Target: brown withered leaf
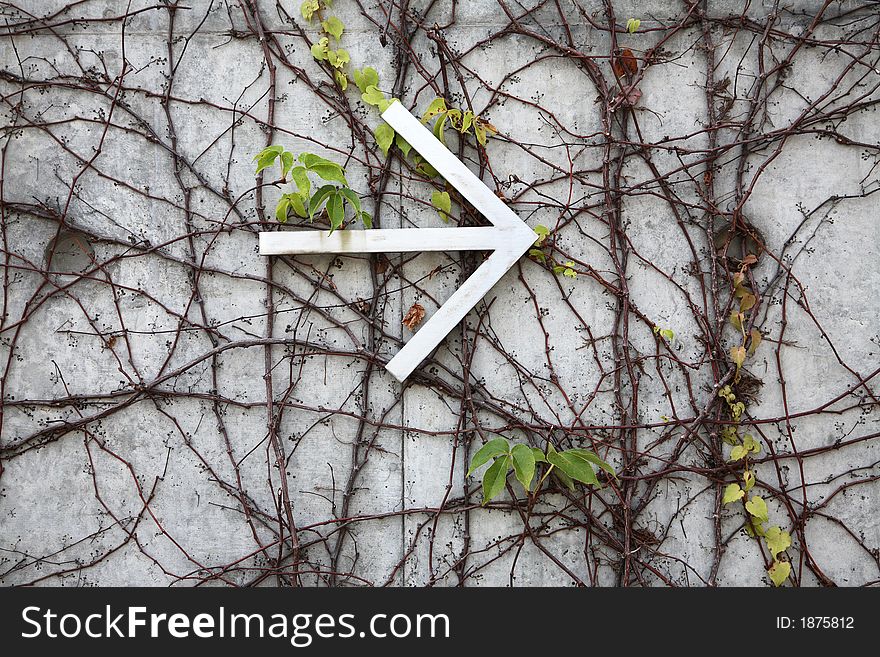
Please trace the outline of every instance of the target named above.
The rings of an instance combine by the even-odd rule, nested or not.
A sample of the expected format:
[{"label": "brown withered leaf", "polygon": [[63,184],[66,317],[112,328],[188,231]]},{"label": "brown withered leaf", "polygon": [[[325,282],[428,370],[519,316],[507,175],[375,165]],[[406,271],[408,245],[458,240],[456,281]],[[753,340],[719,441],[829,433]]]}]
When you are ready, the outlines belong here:
[{"label": "brown withered leaf", "polygon": [[414,303],[407,312],[402,321],[402,324],[410,330],[414,331],[416,326],[422,321],[425,315],[425,309],[419,303]]},{"label": "brown withered leaf", "polygon": [[612,67],[615,73],[618,78],[634,76],[638,71],[638,61],[630,49],[623,49],[616,52],[615,56],[612,61]]}]

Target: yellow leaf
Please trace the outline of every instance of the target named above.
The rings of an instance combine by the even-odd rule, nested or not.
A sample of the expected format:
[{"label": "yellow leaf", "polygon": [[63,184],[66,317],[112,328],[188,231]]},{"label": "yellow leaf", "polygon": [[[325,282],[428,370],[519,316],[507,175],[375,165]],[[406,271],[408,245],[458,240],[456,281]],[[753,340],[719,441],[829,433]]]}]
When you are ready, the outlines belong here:
[{"label": "yellow leaf", "polygon": [[754,437],[749,434],[745,434],[743,438],[743,445],[748,452],[756,453],[760,452],[761,448],[760,444]]},{"label": "yellow leaf", "polygon": [[765,523],[768,519],[768,511],[766,503],[761,497],[756,495],[751,498],[745,505],[747,511],[759,521]]},{"label": "yellow leaf", "polygon": [[761,342],[763,338],[761,333],[756,329],[752,329],[750,333],[751,342],[749,349],[749,355],[753,355]]},{"label": "yellow leaf", "polygon": [[742,332],[743,320],[744,319],[743,314],[733,311],[730,316],[730,322],[738,331]]},{"label": "yellow leaf", "polygon": [[745,493],[737,483],[733,483],[728,485],[725,489],[722,500],[722,504],[726,504],[740,500],[744,497]]},{"label": "yellow leaf", "polygon": [[746,349],[742,346],[739,346],[731,348],[730,353],[731,360],[736,364],[738,370],[740,369],[745,360],[746,356]]},{"label": "yellow leaf", "polygon": [[783,552],[791,546],[791,538],[789,533],[776,526],[770,526],[765,533],[765,538],[767,545],[772,557],[775,559],[779,553]]},{"label": "yellow leaf", "polygon": [[791,571],[791,566],[789,562],[785,561],[774,561],[770,568],[767,571],[770,578],[774,585],[777,587],[781,586],[789,576]]}]

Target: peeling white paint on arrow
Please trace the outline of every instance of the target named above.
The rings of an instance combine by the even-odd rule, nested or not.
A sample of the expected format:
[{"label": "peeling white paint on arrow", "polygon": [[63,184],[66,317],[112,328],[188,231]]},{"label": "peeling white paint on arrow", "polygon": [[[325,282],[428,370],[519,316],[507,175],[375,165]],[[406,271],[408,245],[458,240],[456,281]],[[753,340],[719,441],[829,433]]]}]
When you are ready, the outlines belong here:
[{"label": "peeling white paint on arrow", "polygon": [[399,102],[393,102],[381,116],[390,125],[468,201],[490,221],[492,227],[350,230],[336,231],[332,234],[314,231],[260,232],[260,255],[305,254],[347,254],[356,253],[491,250],[492,254],[480,266],[425,323],[386,366],[387,370],[402,383],[530,247],[538,237],[526,224]]}]

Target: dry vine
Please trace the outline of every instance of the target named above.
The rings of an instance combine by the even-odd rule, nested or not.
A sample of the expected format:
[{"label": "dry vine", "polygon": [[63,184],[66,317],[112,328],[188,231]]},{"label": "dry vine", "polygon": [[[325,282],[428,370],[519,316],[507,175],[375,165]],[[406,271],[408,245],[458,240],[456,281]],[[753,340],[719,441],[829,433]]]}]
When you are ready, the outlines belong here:
[{"label": "dry vine", "polygon": [[[341,161],[381,227],[426,225],[433,188],[396,150],[384,158],[372,138],[378,116],[309,55],[317,36],[292,0],[3,2],[2,237],[3,268],[0,582],[336,585],[522,583],[713,585],[764,581],[774,555],[746,532],[749,515],[722,503],[723,490],[743,474],[722,440],[734,412],[718,394],[727,385],[744,405],[739,425],[763,446],[748,460],[773,522],[792,535],[790,584],[869,584],[880,580],[880,538],[875,521],[878,472],[878,336],[851,334],[861,310],[834,299],[826,277],[852,276],[822,257],[864,259],[866,293],[876,293],[877,230],[849,218],[869,217],[879,188],[880,12],[876,2],[861,2],[667,3],[633,17],[612,0],[497,0],[477,3],[335,0],[355,67],[376,66],[386,92],[420,113],[436,96],[490,119],[500,132],[485,145],[459,138],[451,147],[529,223],[550,228],[539,255],[525,259],[405,385],[399,387],[382,368],[410,333],[400,322],[414,301],[431,313],[480,255],[259,259],[255,233],[271,227],[280,180],[253,173],[252,156],[274,142]],[[589,447],[616,467],[601,489],[568,490],[551,481],[534,497],[508,484],[508,496],[482,509],[478,481],[464,476],[478,445],[499,435],[540,447]],[[784,161],[791,171],[832,181],[800,196],[771,172]],[[730,315],[744,307],[741,369]],[[462,206],[451,221],[473,226],[483,220]]]}]

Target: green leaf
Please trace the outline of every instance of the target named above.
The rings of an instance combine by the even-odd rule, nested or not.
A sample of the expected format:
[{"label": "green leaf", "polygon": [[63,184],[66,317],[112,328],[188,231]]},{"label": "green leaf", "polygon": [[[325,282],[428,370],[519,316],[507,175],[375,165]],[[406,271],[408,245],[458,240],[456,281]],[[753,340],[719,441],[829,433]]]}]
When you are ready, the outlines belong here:
[{"label": "green leaf", "polygon": [[433,191],[431,198],[431,204],[437,209],[440,216],[444,221],[448,221],[448,215],[451,210],[451,201],[449,193],[445,191],[442,192],[438,191]]},{"label": "green leaf", "polygon": [[484,444],[473,456],[471,462],[467,475],[469,476],[478,468],[486,463],[490,460],[502,454],[506,454],[511,450],[508,441],[503,438],[496,438]]},{"label": "green leaf", "polygon": [[766,522],[768,519],[768,509],[765,501],[758,495],[754,496],[745,504],[746,510],[760,522]]},{"label": "green leaf", "polygon": [[284,147],[279,145],[273,145],[265,148],[253,158],[254,162],[266,155],[272,153],[279,155],[284,151]]},{"label": "green leaf", "polygon": [[721,435],[722,439],[726,444],[734,446],[739,444],[739,441],[736,427],[733,425],[728,425],[723,427],[721,431]]},{"label": "green leaf", "polygon": [[395,136],[395,132],[391,126],[384,122],[376,127],[374,131],[374,137],[378,145],[382,151],[385,157],[387,157]]},{"label": "green leaf", "polygon": [[659,333],[664,338],[671,343],[674,339],[674,332],[670,329],[661,329]]},{"label": "green leaf", "polygon": [[400,150],[403,154],[404,158],[408,157],[412,147],[403,137],[403,136],[398,133],[395,136],[395,144]]},{"label": "green leaf", "polygon": [[279,222],[284,223],[287,221],[287,214],[290,203],[289,199],[285,196],[282,196],[278,202],[275,213],[275,217]]},{"label": "green leaf", "polygon": [[311,198],[309,205],[309,218],[312,219],[330,195],[334,193],[337,188],[332,185],[324,185],[323,187],[319,188]]},{"label": "green leaf", "polygon": [[757,453],[761,451],[761,445],[753,436],[749,434],[745,434],[743,438],[743,445],[749,452],[753,453]]},{"label": "green leaf", "polygon": [[360,200],[356,193],[352,190],[346,187],[339,189],[339,193],[345,198],[352,207],[356,215],[361,215],[361,205]]},{"label": "green leaf", "polygon": [[347,185],[342,166],[335,162],[326,159],[311,153],[302,153],[299,157],[300,162],[302,162],[308,170],[314,172],[325,180],[338,182]]},{"label": "green leaf", "polygon": [[334,37],[334,38],[338,44],[344,31],[344,25],[337,17],[333,16],[322,22],[322,27],[324,31]]},{"label": "green leaf", "polygon": [[722,499],[722,504],[728,504],[742,499],[745,495],[745,493],[738,483],[732,483],[725,488]]},{"label": "green leaf", "polygon": [[378,75],[375,69],[371,67],[366,67],[362,69],[355,70],[353,76],[355,83],[359,90],[363,93],[371,86],[378,87],[379,81]]},{"label": "green leaf", "polygon": [[359,213],[360,217],[366,228],[370,229],[373,227],[372,220],[372,215],[364,211]]},{"label": "green leaf", "polygon": [[311,183],[308,177],[306,168],[302,166],[298,166],[290,169],[290,174],[293,181],[296,185],[299,192],[302,196],[308,196],[311,188]]},{"label": "green leaf", "polygon": [[639,28],[640,24],[640,20],[638,19],[630,18],[627,22],[626,27],[627,31],[632,34],[636,32]]},{"label": "green leaf", "polygon": [[483,505],[484,505],[500,494],[504,489],[509,468],[510,455],[504,454],[496,459],[494,463],[488,468],[484,474],[482,483],[483,489]]},{"label": "green leaf", "polygon": [[592,466],[589,462],[575,455],[565,452],[550,452],[547,456],[550,463],[558,468],[574,480],[593,485],[598,487],[599,483]]},{"label": "green leaf", "polygon": [[322,164],[339,166],[341,166],[333,162],[317,155],[311,153],[303,152],[298,156],[298,160],[307,168],[311,168],[313,166]]},{"label": "green leaf", "polygon": [[770,568],[767,571],[768,575],[775,586],[778,587],[782,585],[790,575],[791,569],[790,563],[786,561],[774,561]]},{"label": "green leaf", "polygon": [[374,85],[369,85],[362,94],[362,100],[366,103],[370,105],[378,106],[381,101],[385,100],[385,95]]},{"label": "green leaf", "polygon": [[764,534],[763,523],[760,522],[753,517],[751,519],[751,523],[746,523],[745,529],[749,537],[754,538],[757,536],[763,536]]},{"label": "green leaf", "polygon": [[344,218],[344,208],[342,195],[337,192],[339,191],[335,191],[327,197],[327,210],[330,221],[331,228],[330,233],[337,229],[343,224]]},{"label": "green leaf", "polygon": [[416,155],[413,159],[417,172],[429,178],[433,178],[439,175],[439,172],[431,165],[425,161],[420,155]]},{"label": "green leaf", "polygon": [[535,246],[541,246],[549,234],[550,230],[546,226],[542,225],[537,225],[533,230],[539,237],[534,243]]},{"label": "green leaf", "polygon": [[311,53],[314,59],[321,61],[329,59],[329,39],[326,37],[322,37],[319,42],[311,46]]},{"label": "green leaf", "polygon": [[572,492],[576,491],[574,482],[571,477],[562,470],[558,468],[554,468],[553,473],[556,478],[568,489]]},{"label": "green leaf", "polygon": [[747,492],[751,490],[754,486],[756,481],[754,472],[750,470],[744,470],[743,472],[744,490]]},{"label": "green leaf", "polygon": [[449,116],[448,114],[443,114],[435,123],[433,129],[433,133],[440,142],[445,144],[444,128]]},{"label": "green leaf", "polygon": [[738,331],[742,331],[743,320],[744,318],[743,314],[733,311],[730,316],[730,322]]},{"label": "green leaf", "polygon": [[293,194],[287,195],[290,206],[297,215],[302,218],[307,218],[308,213],[303,202],[309,197],[307,195]]},{"label": "green leaf", "polygon": [[469,110],[464,112],[459,130],[463,134],[467,132],[471,126],[475,117],[474,113]]},{"label": "green leaf", "polygon": [[738,461],[744,458],[748,453],[748,449],[741,445],[735,445],[731,451],[730,458],[729,460],[732,462]]},{"label": "green leaf", "polygon": [[537,463],[546,463],[547,461],[546,457],[543,452],[543,451],[537,448],[532,448],[533,457]]},{"label": "green leaf", "polygon": [[336,82],[339,86],[342,91],[346,91],[348,84],[348,79],[346,75],[342,71],[338,70],[334,70],[333,75]]},{"label": "green leaf", "polygon": [[789,533],[776,526],[770,526],[765,533],[765,540],[772,557],[775,559],[779,553],[783,552],[791,546],[791,538]]},{"label": "green leaf", "polygon": [[309,171],[313,172],[325,180],[333,182],[338,182],[347,185],[347,182],[342,169],[340,166],[333,163],[328,164],[318,164],[308,167]]},{"label": "green leaf", "polygon": [[528,255],[545,264],[547,256],[544,252],[539,249],[534,248],[529,250]]},{"label": "green leaf", "polygon": [[573,454],[595,465],[614,477],[617,478],[614,468],[591,451],[579,448],[573,448],[563,452],[566,454]]},{"label": "green leaf", "polygon": [[272,165],[279,156],[280,152],[276,150],[265,149],[255,158],[257,162],[257,166],[255,174],[259,174],[264,169]]},{"label": "green leaf", "polygon": [[530,447],[523,444],[517,444],[512,448],[511,453],[515,475],[526,491],[530,491],[530,486],[535,473],[535,457]]},{"label": "green leaf", "polygon": [[301,5],[301,13],[303,17],[306,21],[310,21],[314,15],[319,9],[319,4],[318,0],[305,0]]},{"label": "green leaf", "polygon": [[282,172],[282,176],[286,178],[287,175],[293,167],[294,163],[294,157],[292,152],[286,151],[281,154]]},{"label": "green leaf", "polygon": [[441,96],[432,101],[423,115],[421,121],[425,124],[438,115],[446,113],[447,110],[445,100]]},{"label": "green leaf", "polygon": [[[327,50],[327,60],[335,69],[341,69],[351,60],[347,50],[340,48],[336,50]],[[325,37],[322,41],[327,39]]]}]

